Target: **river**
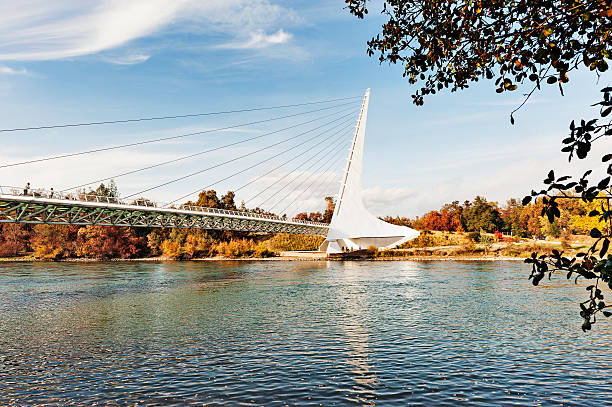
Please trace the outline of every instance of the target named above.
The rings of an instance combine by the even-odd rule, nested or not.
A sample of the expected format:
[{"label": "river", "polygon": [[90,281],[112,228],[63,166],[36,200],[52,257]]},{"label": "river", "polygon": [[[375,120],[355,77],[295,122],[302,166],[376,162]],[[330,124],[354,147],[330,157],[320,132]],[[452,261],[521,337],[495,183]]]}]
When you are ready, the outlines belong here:
[{"label": "river", "polygon": [[536,288],[527,281],[528,267],[518,262],[271,262],[99,263],[0,263],[0,404],[124,405],[128,404],[265,405],[535,405],[603,405],[612,401],[612,325],[602,317],[588,334],[581,332],[577,301],[588,298],[583,284],[576,286],[560,275]]}]

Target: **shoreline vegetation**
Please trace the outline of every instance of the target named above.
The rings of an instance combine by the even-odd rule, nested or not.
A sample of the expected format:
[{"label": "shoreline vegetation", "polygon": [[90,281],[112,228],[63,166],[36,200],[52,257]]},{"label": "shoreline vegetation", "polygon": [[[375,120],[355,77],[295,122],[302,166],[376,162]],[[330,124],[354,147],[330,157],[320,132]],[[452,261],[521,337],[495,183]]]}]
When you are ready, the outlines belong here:
[{"label": "shoreline vegetation", "polygon": [[[572,235],[566,240],[552,240],[516,239],[494,234],[481,233],[478,238],[481,242],[474,242],[469,233],[460,232],[423,231],[418,238],[395,249],[380,252],[374,248],[363,250],[359,260],[382,261],[475,261],[522,260],[533,252],[552,252],[552,250],[563,250],[567,253],[576,253],[587,248],[592,239],[588,236]],[[309,261],[348,260],[352,259],[328,259],[325,253],[315,251],[323,237],[279,234],[272,236],[260,236],[260,242],[242,241],[232,244],[233,240],[222,245],[224,252],[213,256],[184,258],[164,255],[141,257],[110,258],[106,257],[66,257],[55,259],[37,257],[34,253],[27,253],[20,256],[0,257],[0,262],[44,262],[48,261],[67,262],[157,262],[180,261]],[[288,246],[298,247],[292,250],[283,250]],[[276,247],[276,251],[269,249]]]},{"label": "shoreline vegetation", "polygon": [[[0,261],[145,261],[267,259],[276,260],[325,260],[325,253],[314,253],[325,239],[321,236],[290,235],[208,230],[165,229],[100,226],[71,226],[47,224],[28,225],[7,223],[0,225]],[[534,252],[550,254],[554,250],[573,255],[586,250],[594,240],[587,235],[593,227],[600,227],[597,218],[587,216],[596,204],[574,200],[564,201],[563,216],[552,223],[540,216],[544,205],[538,200],[524,205],[518,200],[512,199],[502,206],[478,196],[472,201],[466,201],[461,205],[457,200],[417,218],[389,217],[381,218],[390,223],[411,227],[420,231],[420,236],[392,250],[379,251],[373,247],[361,250],[356,257],[363,260],[412,260],[447,259],[462,260],[518,259],[528,257]],[[201,192],[195,205],[223,209],[236,209],[233,192],[229,191],[219,198],[214,190]],[[325,222],[330,222],[334,209],[334,200],[327,196],[325,211],[295,215],[297,219]],[[93,194],[117,196],[116,186],[111,182],[108,188],[102,184]],[[265,212],[257,207],[252,211]]]}]

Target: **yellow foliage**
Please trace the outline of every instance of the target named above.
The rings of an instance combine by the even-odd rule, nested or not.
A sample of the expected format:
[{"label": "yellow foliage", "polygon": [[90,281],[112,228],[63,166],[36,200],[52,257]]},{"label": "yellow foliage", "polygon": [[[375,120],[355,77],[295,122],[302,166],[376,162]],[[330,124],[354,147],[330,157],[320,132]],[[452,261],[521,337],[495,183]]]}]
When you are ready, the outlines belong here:
[{"label": "yellow foliage", "polygon": [[182,252],[180,243],[177,242],[172,240],[167,239],[162,242],[161,247],[161,248],[163,255],[168,257],[175,258],[179,258],[182,256]]},{"label": "yellow foliage", "polygon": [[69,230],[67,226],[49,225],[36,225],[34,228],[34,237],[31,244],[35,258],[57,260],[70,255],[73,244],[70,240]]},{"label": "yellow foliage", "polygon": [[77,246],[76,253],[78,256],[88,258],[95,258],[97,253],[95,249],[103,245],[102,235],[99,233],[102,226],[86,226],[78,230],[77,235],[79,239],[82,243]]},{"label": "yellow foliage", "polygon": [[65,250],[60,247],[55,247],[42,243],[37,242],[32,245],[34,252],[34,257],[41,259],[51,259],[55,260],[64,257]]},{"label": "yellow foliage", "polygon": [[221,242],[215,246],[215,251],[221,256],[230,258],[251,257],[270,257],[275,254],[269,250],[265,244],[261,243],[257,244],[251,240],[243,239],[233,240],[227,242]]},{"label": "yellow foliage", "polygon": [[265,242],[268,248],[273,251],[308,251],[317,250],[324,240],[322,236],[299,235],[287,234],[277,234]]},{"label": "yellow foliage", "polygon": [[243,257],[250,257],[254,251],[255,244],[251,241],[244,239],[239,240],[232,240],[229,242],[223,242],[217,245],[216,250],[218,254],[224,257],[234,258]]},{"label": "yellow foliage", "polygon": [[183,246],[185,255],[191,258],[202,256],[209,256],[212,247],[209,240],[204,236],[192,234],[188,234],[186,237],[185,242]]},{"label": "yellow foliage", "polygon": [[606,226],[604,222],[600,222],[598,216],[594,217],[589,217],[587,214],[593,210],[599,210],[601,213],[601,207],[600,209],[601,202],[596,201],[592,202],[587,202],[579,201],[581,206],[585,214],[575,215],[571,215],[569,219],[569,224],[573,231],[579,234],[589,234],[590,230],[594,228],[599,228],[600,230]]}]

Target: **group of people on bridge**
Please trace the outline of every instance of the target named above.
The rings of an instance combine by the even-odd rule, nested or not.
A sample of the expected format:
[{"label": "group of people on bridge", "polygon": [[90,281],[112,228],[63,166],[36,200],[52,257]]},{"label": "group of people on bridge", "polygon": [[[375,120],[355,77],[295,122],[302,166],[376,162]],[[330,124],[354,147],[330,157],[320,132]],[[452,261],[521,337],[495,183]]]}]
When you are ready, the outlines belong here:
[{"label": "group of people on bridge", "polygon": [[47,195],[45,197],[49,198],[53,198],[55,194],[55,192],[53,188],[49,188],[51,189],[45,193],[36,192],[32,190],[30,186],[30,182],[27,182],[25,186],[23,191],[23,195],[26,196],[43,197],[43,195]]}]

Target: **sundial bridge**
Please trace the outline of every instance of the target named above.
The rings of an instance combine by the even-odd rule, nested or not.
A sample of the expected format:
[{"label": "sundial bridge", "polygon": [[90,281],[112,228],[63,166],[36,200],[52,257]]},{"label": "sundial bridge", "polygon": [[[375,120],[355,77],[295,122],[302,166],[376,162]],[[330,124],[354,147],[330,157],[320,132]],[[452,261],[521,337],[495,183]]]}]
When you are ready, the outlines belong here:
[{"label": "sundial bridge", "polygon": [[338,253],[375,246],[380,249],[388,249],[416,237],[419,233],[411,228],[389,224],[372,215],[365,206],[362,197],[362,168],[364,141],[370,93],[369,88],[363,97],[351,143],[345,169],[336,198],[336,204],[330,224],[294,219],[250,211],[238,211],[190,205],[173,205],[156,203],[146,199],[124,200],[114,197],[93,195],[80,192],[57,192],[40,189],[31,190],[15,187],[0,186],[0,223],[119,226],[132,227],[208,229],[251,232],[285,233],[323,236],[327,238],[320,249],[329,253]]}]

